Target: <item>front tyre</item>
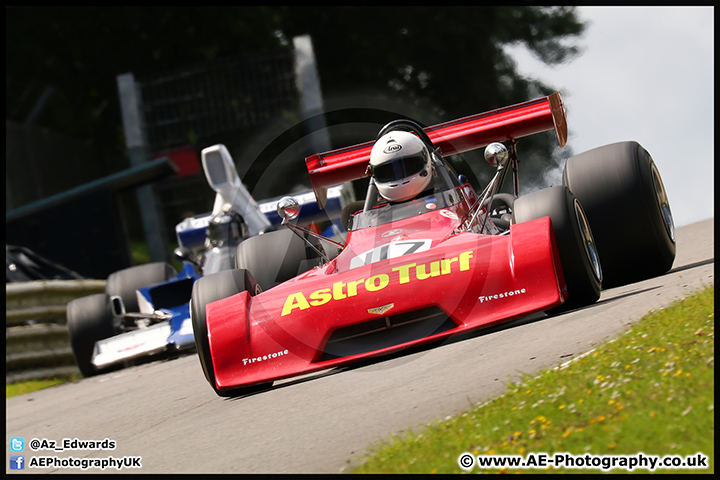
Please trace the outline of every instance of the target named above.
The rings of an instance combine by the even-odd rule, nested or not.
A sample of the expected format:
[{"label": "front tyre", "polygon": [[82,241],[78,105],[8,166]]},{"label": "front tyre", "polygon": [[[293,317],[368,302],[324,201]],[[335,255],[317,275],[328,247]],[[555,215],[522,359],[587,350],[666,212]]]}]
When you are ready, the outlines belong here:
[{"label": "front tyre", "polygon": [[243,291],[248,291],[252,296],[256,290],[256,283],[247,270],[234,269],[223,271],[202,277],[194,282],[190,303],[190,311],[196,347],[203,372],[207,380],[219,396],[228,397],[237,396],[263,390],[269,388],[272,383],[234,389],[217,389],[208,336],[206,309],[207,304],[232,296]]},{"label": "front tyre", "polygon": [[556,186],[531,193],[515,200],[513,207],[513,223],[520,223],[548,216],[550,217],[561,262],[562,270],[568,292],[568,298],[564,303],[547,313],[556,313],[593,304],[599,299],[603,277],[603,273],[593,235],[581,204],[567,187]]},{"label": "front tyre", "polygon": [[96,342],[114,336],[115,331],[109,298],[105,293],[101,293],[75,299],[68,303],[66,312],[68,332],[71,346],[79,369],[84,377],[89,377],[104,372],[97,369],[92,362],[92,358]]},{"label": "front tyre", "polygon": [[563,174],[563,184],[569,188],[582,204],[595,237],[603,267],[605,287],[618,286],[664,274],[673,266],[676,250],[674,224],[666,192],[658,170],[649,153],[638,142],[628,141],[603,146],[574,156],[567,161]]}]

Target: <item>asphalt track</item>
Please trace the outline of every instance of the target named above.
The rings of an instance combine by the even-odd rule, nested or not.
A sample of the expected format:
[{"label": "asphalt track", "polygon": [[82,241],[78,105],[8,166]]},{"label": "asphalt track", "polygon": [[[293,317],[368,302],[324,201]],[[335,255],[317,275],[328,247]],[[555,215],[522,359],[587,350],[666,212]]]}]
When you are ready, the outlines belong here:
[{"label": "asphalt track", "polygon": [[[336,473],[346,470],[370,445],[393,433],[416,429],[429,422],[456,414],[503,392],[511,379],[561,364],[614,337],[650,310],[657,310],[700,289],[714,284],[714,218],[677,229],[677,254],[673,269],[664,276],[602,292],[599,303],[555,317],[533,316],[515,321],[500,328],[433,348],[349,369],[330,371],[277,383],[272,390],[244,398],[224,399],[216,396],[205,380],[196,356],[147,364],[8,399],[6,403],[6,451],[10,456],[9,437],[25,437],[26,472],[81,473],[80,468],[27,468],[33,457],[54,457],[64,459],[141,457],[141,469],[123,469],[122,473]],[[117,443],[113,450],[30,450],[31,439],[55,441],[61,446],[63,439],[102,440],[107,438]],[[463,452],[439,452],[456,456]]]}]

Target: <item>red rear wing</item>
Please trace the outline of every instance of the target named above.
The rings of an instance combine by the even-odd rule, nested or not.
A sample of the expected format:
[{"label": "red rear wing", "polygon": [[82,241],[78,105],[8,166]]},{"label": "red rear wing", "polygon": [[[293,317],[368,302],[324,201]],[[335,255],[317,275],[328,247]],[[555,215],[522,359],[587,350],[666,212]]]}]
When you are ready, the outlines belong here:
[{"label": "red rear wing", "polygon": [[[560,146],[564,146],[567,139],[567,125],[565,111],[560,92],[546,97],[428,127],[424,129],[435,146],[440,148],[444,156],[462,153],[485,146],[493,142],[501,142],[513,140],[536,133],[554,129]],[[306,162],[312,187],[315,192],[320,208],[324,207],[327,187],[370,176],[367,170],[374,141],[364,143],[306,157]]]}]

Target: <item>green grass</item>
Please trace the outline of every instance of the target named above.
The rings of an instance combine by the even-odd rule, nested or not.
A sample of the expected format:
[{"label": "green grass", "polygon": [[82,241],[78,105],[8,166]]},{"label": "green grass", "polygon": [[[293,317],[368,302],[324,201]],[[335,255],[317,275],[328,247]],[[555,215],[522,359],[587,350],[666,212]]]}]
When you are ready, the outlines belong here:
[{"label": "green grass", "polygon": [[34,380],[25,382],[6,384],[6,398],[8,398],[29,393],[56,385],[65,383],[76,378],[75,376],[71,378],[60,378],[45,380]]},{"label": "green grass", "polygon": [[[668,455],[690,456],[699,452],[707,456],[709,468],[698,470],[653,470],[668,473],[714,473],[714,286],[657,312],[651,312],[622,336],[563,366],[509,385],[506,393],[500,397],[450,419],[425,426],[404,436],[394,436],[375,446],[351,473],[465,473],[458,465],[459,456],[467,451],[473,455],[519,455],[527,460],[529,454],[567,452],[576,455],[634,455],[641,453],[662,457]],[[519,469],[487,470],[474,466],[469,473],[598,473],[602,470],[559,469]],[[648,469],[635,469],[634,473],[650,473]],[[624,468],[610,471],[624,474]]]}]

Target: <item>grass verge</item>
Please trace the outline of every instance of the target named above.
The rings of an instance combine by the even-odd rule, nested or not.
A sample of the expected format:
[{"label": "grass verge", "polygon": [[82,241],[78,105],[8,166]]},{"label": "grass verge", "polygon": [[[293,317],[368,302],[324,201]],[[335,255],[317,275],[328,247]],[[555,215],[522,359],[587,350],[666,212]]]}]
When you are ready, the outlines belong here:
[{"label": "grass verge", "polygon": [[6,398],[8,398],[29,393],[56,385],[68,382],[76,378],[77,377],[71,378],[62,378],[43,380],[35,380],[17,383],[6,384]]},{"label": "grass verge", "polygon": [[[578,457],[617,455],[693,456],[699,452],[707,456],[708,467],[700,469],[654,469],[655,473],[714,473],[714,285],[662,310],[648,314],[625,334],[564,365],[533,377],[527,376],[519,384],[509,385],[506,393],[500,397],[445,421],[436,422],[404,436],[394,436],[371,449],[370,453],[352,473],[600,473],[603,469],[553,468],[479,468],[476,463],[478,456],[516,455],[525,460],[537,459],[536,454],[566,452]],[[475,458],[472,468],[466,470],[460,467],[458,461],[463,452]],[[623,474],[628,469],[617,468],[608,471]],[[650,469],[636,468],[634,473],[648,473]]]}]

